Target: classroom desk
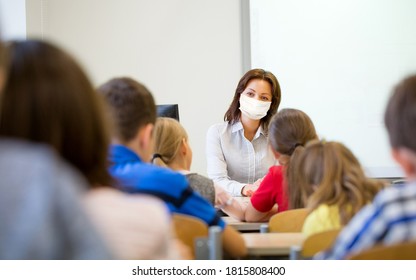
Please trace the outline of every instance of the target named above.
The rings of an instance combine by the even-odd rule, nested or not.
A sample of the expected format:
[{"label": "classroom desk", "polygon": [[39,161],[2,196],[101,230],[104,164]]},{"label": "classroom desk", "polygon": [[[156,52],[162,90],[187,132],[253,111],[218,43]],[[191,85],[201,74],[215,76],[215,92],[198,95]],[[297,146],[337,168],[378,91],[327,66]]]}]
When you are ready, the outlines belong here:
[{"label": "classroom desk", "polygon": [[296,245],[301,246],[305,238],[302,233],[242,233],[242,237],[244,238],[248,251],[248,257],[270,257],[274,256],[279,257],[288,257],[290,253],[290,247]]},{"label": "classroom desk", "polygon": [[246,222],[240,221],[228,216],[224,216],[226,217],[222,217],[225,222],[232,227],[241,232],[254,231],[260,231],[260,226],[263,224],[267,224],[267,222]]},{"label": "classroom desk", "polygon": [[[259,232],[260,230],[260,226],[263,224],[267,224],[267,222],[253,222],[255,223],[250,222],[246,222],[240,221],[228,216],[225,216],[221,218],[223,218],[225,222],[237,230],[241,232]],[[234,197],[234,199],[245,205],[249,204],[250,200],[250,197]]]}]

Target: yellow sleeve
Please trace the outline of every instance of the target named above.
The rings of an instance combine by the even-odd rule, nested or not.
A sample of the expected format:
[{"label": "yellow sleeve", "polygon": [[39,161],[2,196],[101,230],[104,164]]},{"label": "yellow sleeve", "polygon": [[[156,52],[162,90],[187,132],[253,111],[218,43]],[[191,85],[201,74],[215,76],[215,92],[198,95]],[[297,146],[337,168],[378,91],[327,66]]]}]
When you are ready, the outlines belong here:
[{"label": "yellow sleeve", "polygon": [[338,209],[336,206],[329,206],[325,204],[320,206],[309,214],[305,220],[302,231],[305,236],[306,237],[319,232],[332,229],[336,229],[341,227]]}]

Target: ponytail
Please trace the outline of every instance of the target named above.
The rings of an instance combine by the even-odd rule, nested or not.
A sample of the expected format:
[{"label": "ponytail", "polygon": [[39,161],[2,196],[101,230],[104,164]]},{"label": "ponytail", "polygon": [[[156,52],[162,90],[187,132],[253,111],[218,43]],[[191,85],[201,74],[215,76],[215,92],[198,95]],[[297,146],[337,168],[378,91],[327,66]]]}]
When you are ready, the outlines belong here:
[{"label": "ponytail", "polygon": [[304,150],[305,150],[304,146],[300,144],[296,144],[292,153],[286,165],[286,172],[285,177],[287,182],[286,187],[286,194],[288,194],[289,200],[289,209],[305,208],[306,204],[307,197],[304,191],[300,187],[300,178],[298,170],[299,163],[302,161],[302,155]]},{"label": "ponytail", "polygon": [[167,167],[167,165],[163,159],[163,156],[157,153],[156,153],[154,154],[153,155],[151,161],[154,164],[158,166],[165,167]]}]

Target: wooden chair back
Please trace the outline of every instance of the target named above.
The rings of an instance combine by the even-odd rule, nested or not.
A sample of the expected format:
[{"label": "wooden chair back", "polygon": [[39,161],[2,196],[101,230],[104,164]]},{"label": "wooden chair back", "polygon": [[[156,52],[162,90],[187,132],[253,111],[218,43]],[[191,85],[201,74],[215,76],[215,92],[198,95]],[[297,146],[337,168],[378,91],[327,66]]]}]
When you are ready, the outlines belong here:
[{"label": "wooden chair back", "polygon": [[174,230],[177,238],[183,242],[186,245],[191,248],[194,259],[195,257],[195,250],[196,252],[195,243],[195,239],[199,237],[208,237],[208,226],[201,220],[195,217],[187,215],[175,213],[173,216],[173,220]]},{"label": "wooden chair back", "polygon": [[358,253],[350,255],[347,259],[352,260],[416,260],[416,241],[411,241],[407,242],[390,245],[377,245],[369,249],[364,250]]},{"label": "wooden chair back", "polygon": [[303,258],[312,258],[316,253],[329,249],[332,245],[336,239],[341,229],[332,229],[334,230],[329,230],[313,234],[306,238],[302,245],[300,253]]},{"label": "wooden chair back", "polygon": [[309,210],[305,208],[299,209],[293,209],[278,213],[272,216],[269,221],[269,232],[301,232],[303,225],[304,221],[309,213]]}]

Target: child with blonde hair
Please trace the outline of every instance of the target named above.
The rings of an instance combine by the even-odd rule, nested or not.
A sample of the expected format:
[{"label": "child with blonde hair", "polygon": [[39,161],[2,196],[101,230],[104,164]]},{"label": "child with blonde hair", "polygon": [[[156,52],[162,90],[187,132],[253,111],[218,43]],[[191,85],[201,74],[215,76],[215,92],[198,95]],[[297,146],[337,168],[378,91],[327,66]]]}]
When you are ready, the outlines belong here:
[{"label": "child with blonde hair", "polygon": [[350,150],[344,145],[338,142],[329,142],[316,140],[308,143],[302,153],[296,160],[292,162],[294,168],[298,173],[296,181],[296,186],[302,194],[306,206],[310,209],[310,213],[306,219],[303,228],[303,233],[307,236],[322,231],[341,228],[348,223],[351,219],[363,206],[372,201],[374,197],[383,186],[383,182],[379,180],[367,178],[358,160]]},{"label": "child with blonde hair", "polygon": [[342,259],[377,245],[391,245],[416,240],[416,186],[416,143],[415,139],[416,113],[416,74],[405,78],[396,85],[386,107],[384,119],[390,142],[392,156],[401,167],[407,179],[404,185],[393,185],[382,190],[376,195],[372,203],[360,210],[345,227],[339,235],[332,249],[324,254],[320,254],[317,258],[334,259]]},{"label": "child with blonde hair", "polygon": [[189,181],[190,187],[200,194],[218,209],[222,209],[227,214],[239,220],[243,220],[245,205],[241,204],[221,187],[214,183],[214,181],[204,176],[190,171],[193,155],[188,136],[186,131],[182,125],[176,120],[172,118],[162,117],[158,117],[155,124],[154,137],[155,140],[154,147],[153,163],[160,166],[168,167],[185,175]]}]

